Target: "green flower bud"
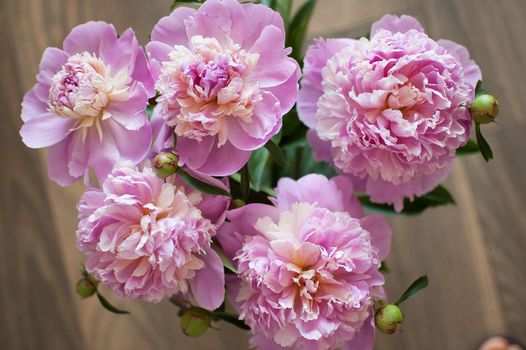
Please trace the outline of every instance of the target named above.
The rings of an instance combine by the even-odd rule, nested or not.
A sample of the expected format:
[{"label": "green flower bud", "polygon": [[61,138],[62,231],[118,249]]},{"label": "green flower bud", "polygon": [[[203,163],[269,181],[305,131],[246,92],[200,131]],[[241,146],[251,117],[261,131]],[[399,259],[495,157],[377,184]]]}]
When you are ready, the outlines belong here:
[{"label": "green flower bud", "polygon": [[82,298],[87,298],[95,294],[95,293],[97,289],[97,285],[87,278],[82,278],[77,282],[76,287],[75,289],[77,294]]},{"label": "green flower bud", "polygon": [[236,199],[231,202],[231,209],[235,209],[240,208],[246,205],[246,203],[242,200],[240,199]]},{"label": "green flower bud", "polygon": [[173,153],[169,152],[161,152],[154,157],[152,164],[154,168],[157,175],[162,178],[166,178],[172,175],[177,171],[178,167],[178,160],[177,156]]},{"label": "green flower bud", "polygon": [[476,123],[482,124],[486,124],[494,121],[497,116],[499,112],[499,103],[496,97],[488,94],[483,94],[476,97],[471,105],[469,110],[472,118]]},{"label": "green flower bud", "polygon": [[403,322],[404,318],[403,314],[401,310],[397,305],[392,304],[388,304],[383,306],[376,312],[375,319],[376,327],[382,332],[388,334],[393,334],[400,330]]},{"label": "green flower bud", "polygon": [[206,310],[200,308],[192,307],[192,308],[185,310],[181,318],[180,326],[183,331],[185,335],[192,337],[198,337],[204,333],[210,327],[211,321],[210,313]]}]

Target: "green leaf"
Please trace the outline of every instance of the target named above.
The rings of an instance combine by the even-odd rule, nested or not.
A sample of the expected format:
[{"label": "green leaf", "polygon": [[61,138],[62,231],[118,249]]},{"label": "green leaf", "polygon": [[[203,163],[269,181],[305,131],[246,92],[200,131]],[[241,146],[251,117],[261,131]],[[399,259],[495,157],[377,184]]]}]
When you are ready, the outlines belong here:
[{"label": "green leaf", "polygon": [[384,261],[382,261],[379,270],[382,273],[388,273],[390,270],[386,262]]},{"label": "green leaf", "polygon": [[420,198],[424,199],[430,204],[435,204],[439,205],[446,204],[455,204],[455,201],[453,197],[450,193],[444,186],[440,185],[435,188],[435,189],[421,197]]},{"label": "green leaf", "polygon": [[230,197],[230,193],[223,189],[202,181],[198,179],[193,177],[189,174],[180,168],[177,171],[177,172],[189,186],[204,193],[212,195],[221,195]]},{"label": "green leaf", "polygon": [[281,149],[273,140],[269,140],[265,145],[265,148],[269,151],[270,155],[273,160],[278,166],[283,167],[287,165],[287,160],[284,155]]},{"label": "green leaf", "polygon": [[241,180],[240,184],[241,186],[241,199],[246,202],[250,194],[250,183],[251,183],[249,170],[248,165],[246,165],[240,170]]},{"label": "green leaf", "polygon": [[272,162],[270,158],[270,154],[268,150],[264,148],[260,148],[252,153],[250,160],[249,158],[248,167],[251,178],[251,184],[252,188],[256,191],[260,191],[264,188],[272,188]]},{"label": "green leaf", "polygon": [[476,123],[475,125],[476,135],[477,142],[480,149],[480,151],[483,157],[487,162],[492,159],[493,159],[493,154],[492,150],[490,146],[483,136],[480,128],[480,124]]},{"label": "green leaf", "polygon": [[229,313],[223,312],[212,312],[212,317],[216,318],[214,319],[219,319],[232,324],[241,329],[246,330],[250,330],[250,327],[244,323],[244,321],[239,319],[238,316]]},{"label": "green leaf", "polygon": [[429,281],[428,276],[424,275],[415,280],[402,295],[395,304],[399,305],[405,301],[412,297],[418,293],[429,285]]},{"label": "green leaf", "polygon": [[216,242],[212,243],[212,248],[218,255],[221,259],[225,268],[234,273],[237,274],[237,270],[234,266],[232,262],[225,254],[222,249]]},{"label": "green leaf", "polygon": [[171,12],[172,11],[177,7],[181,5],[188,4],[200,4],[204,2],[204,0],[175,0],[170,7]]},{"label": "green leaf", "polygon": [[98,290],[96,293],[98,299],[103,307],[109,311],[116,314],[130,314],[130,312],[123,310],[121,310],[112,305],[106,298],[102,296]]},{"label": "green leaf", "polygon": [[278,12],[279,12],[283,19],[285,24],[285,26],[287,26],[289,22],[291,9],[292,7],[292,0],[272,0],[273,4],[272,8]]},{"label": "green leaf", "polygon": [[291,56],[299,62],[303,61],[302,60],[302,51],[305,40],[308,25],[317,1],[315,0],[307,0],[300,8],[296,13],[288,27],[287,34],[287,39],[286,46],[292,48],[292,52]]},{"label": "green leaf", "polygon": [[[262,188],[262,191],[254,191],[256,190],[251,191],[249,197],[245,203],[257,203],[272,204],[268,198],[269,196],[273,196],[275,195],[274,191],[270,188]],[[240,175],[237,173],[229,176],[230,190],[233,198],[241,198],[240,179]]]},{"label": "green leaf", "polygon": [[283,117],[282,136],[283,139],[280,144],[282,148],[301,143],[306,144],[306,136],[308,129],[299,119],[296,109],[294,108],[288,113]]},{"label": "green leaf", "polygon": [[146,110],[147,116],[148,114],[148,119],[151,120],[153,112],[155,106],[153,105],[148,105],[147,109]]},{"label": "green leaf", "polygon": [[482,81],[479,80],[476,85],[475,92],[475,97],[485,94],[487,94],[490,92],[482,87]]},{"label": "green leaf", "polygon": [[478,144],[474,141],[470,139],[467,144],[462,147],[458,149],[457,148],[456,154],[459,155],[469,155],[474,153],[478,153],[480,150]]},{"label": "green leaf", "polygon": [[420,213],[429,208],[456,203],[453,197],[447,189],[441,185],[439,185],[432,191],[420,197],[415,198],[412,202],[408,199],[404,199],[404,209],[399,213],[397,213],[392,205],[373,203],[368,196],[364,195],[358,197],[362,205],[366,208],[372,211],[377,212],[383,215],[415,215]]}]

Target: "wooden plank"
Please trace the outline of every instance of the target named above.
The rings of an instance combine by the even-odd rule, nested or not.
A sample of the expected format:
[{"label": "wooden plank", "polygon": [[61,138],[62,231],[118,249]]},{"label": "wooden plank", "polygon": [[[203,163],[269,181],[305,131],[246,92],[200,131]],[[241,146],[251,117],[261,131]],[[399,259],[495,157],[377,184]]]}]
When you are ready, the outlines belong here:
[{"label": "wooden plank", "polygon": [[[526,217],[525,162],[522,141],[526,125],[522,113],[523,92],[526,88],[526,79],[521,62],[526,62],[526,46],[520,45],[526,33],[526,3],[521,0],[494,1],[488,0],[322,0],[318,6],[309,35],[338,36],[364,34],[372,22],[387,12],[412,14],[419,18],[432,36],[450,38],[466,45],[483,69],[487,85],[501,97],[503,107],[500,125],[488,127],[489,140],[495,147],[496,160],[488,166],[477,156],[459,162],[447,184],[457,196],[458,206],[430,211],[417,218],[391,218],[395,233],[392,256],[388,259],[393,270],[387,277],[389,293],[395,297],[418,275],[428,273],[431,279],[431,287],[406,305],[407,320],[404,333],[396,336],[378,336],[378,349],[470,349],[483,337],[491,332],[509,331],[519,336],[526,334],[526,278],[522,268],[526,263]],[[10,349],[142,349],[146,348],[163,349],[246,349],[248,335],[229,326],[222,332],[210,331],[200,339],[189,339],[180,332],[175,308],[166,302],[156,305],[135,301],[120,301],[107,294],[117,305],[132,310],[133,316],[116,316],[103,311],[95,300],[80,301],[72,291],[83,256],[75,248],[76,213],[74,205],[83,191],[80,185],[64,189],[50,182],[45,175],[44,153],[27,150],[19,140],[19,105],[23,92],[33,84],[40,56],[46,46],[58,46],[72,27],[89,19],[113,22],[120,31],[132,25],[143,44],[158,18],[167,14],[170,1],[110,0],[3,0],[0,4],[0,87],[5,119],[0,134],[6,145],[0,148],[0,158],[8,169],[0,181],[3,202],[0,216],[0,285],[1,321],[0,342]]]}]

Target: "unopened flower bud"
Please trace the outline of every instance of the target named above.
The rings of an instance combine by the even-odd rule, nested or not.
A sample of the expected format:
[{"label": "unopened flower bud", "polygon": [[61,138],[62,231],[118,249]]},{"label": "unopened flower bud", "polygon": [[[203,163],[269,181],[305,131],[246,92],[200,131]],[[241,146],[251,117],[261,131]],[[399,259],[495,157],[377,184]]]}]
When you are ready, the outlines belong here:
[{"label": "unopened flower bud", "polygon": [[486,124],[494,121],[497,116],[499,112],[499,103],[496,97],[488,94],[483,94],[475,98],[469,109],[471,116],[476,123],[482,124]]},{"label": "unopened flower bud", "polygon": [[388,304],[383,306],[376,312],[375,319],[376,327],[382,332],[388,334],[393,334],[397,332],[401,328],[404,318],[403,314],[401,310],[397,305],[392,304]]},{"label": "unopened flower bud", "polygon": [[77,282],[76,287],[75,289],[77,294],[82,298],[87,298],[91,296],[95,293],[97,289],[97,285],[92,281],[88,278],[82,278]]},{"label": "unopened flower bud", "polygon": [[169,152],[161,152],[155,156],[152,163],[154,168],[157,175],[162,178],[166,178],[172,175],[177,171],[178,167],[178,160],[177,156],[173,153]]},{"label": "unopened flower bud", "polygon": [[185,311],[181,317],[180,325],[185,335],[192,337],[197,337],[201,335],[206,332],[209,327],[211,322],[210,313],[203,309],[193,307]]},{"label": "unopened flower bud", "polygon": [[231,209],[235,209],[240,208],[246,205],[246,204],[243,200],[239,199],[236,199],[232,201],[231,205]]}]

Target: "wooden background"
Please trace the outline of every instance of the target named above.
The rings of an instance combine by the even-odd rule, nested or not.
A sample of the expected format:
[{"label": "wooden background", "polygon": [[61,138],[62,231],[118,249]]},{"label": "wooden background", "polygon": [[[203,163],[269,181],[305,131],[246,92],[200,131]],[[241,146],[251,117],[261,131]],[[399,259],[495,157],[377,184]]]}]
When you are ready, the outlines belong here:
[{"label": "wooden background", "polygon": [[[478,154],[458,161],[447,185],[457,197],[458,205],[430,211],[416,218],[395,218],[391,220],[395,233],[392,255],[388,261],[392,269],[388,277],[388,289],[395,297],[417,276],[427,273],[431,280],[430,288],[407,304],[405,329],[402,334],[391,336],[379,335],[377,349],[437,350],[442,349],[474,349],[478,341],[490,333],[505,332],[526,340],[526,116],[524,111],[526,80],[523,67],[526,62],[526,0],[320,0],[311,28],[311,35],[336,36],[365,34],[373,21],[385,13],[410,14],[419,18],[432,37],[452,39],[467,46],[484,71],[485,85],[501,98],[502,110],[499,124],[484,128],[497,158],[488,166]],[[0,220],[0,349],[246,349],[247,335],[222,324],[223,332],[209,331],[207,335],[196,340],[184,337],[180,332],[175,309],[167,303],[152,306],[142,302],[114,301],[117,305],[132,310],[133,316],[116,316],[104,311],[95,299],[80,301],[73,291],[82,259],[75,246],[76,211],[74,205],[82,191],[82,187],[61,188],[47,179],[43,151],[28,150],[22,145],[18,132],[22,122],[19,117],[22,94],[32,86],[42,51],[48,46],[60,46],[64,37],[74,25],[93,19],[113,22],[120,31],[132,25],[143,44],[157,19],[168,13],[169,0],[0,0],[0,101],[1,115],[0,138],[1,189]]]}]

